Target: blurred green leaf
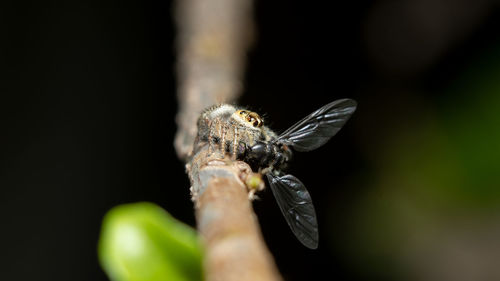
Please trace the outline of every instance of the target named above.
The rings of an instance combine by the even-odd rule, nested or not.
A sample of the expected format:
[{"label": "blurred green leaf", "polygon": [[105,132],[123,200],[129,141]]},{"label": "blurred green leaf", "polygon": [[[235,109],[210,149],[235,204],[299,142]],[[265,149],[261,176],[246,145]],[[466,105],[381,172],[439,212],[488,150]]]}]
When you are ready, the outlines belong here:
[{"label": "blurred green leaf", "polygon": [[151,203],[144,202],[118,206],[109,211],[104,218],[99,242],[98,251],[101,266],[113,281],[168,281],[202,280],[201,260],[202,256],[201,247],[196,233],[193,229],[178,221],[160,207]]},{"label": "blurred green leaf", "polygon": [[346,253],[345,258],[351,260],[367,278],[385,280],[413,280],[417,279],[426,280],[456,280],[445,276],[462,276],[464,272],[472,274],[464,278],[470,280],[482,279],[471,277],[498,273],[487,266],[491,257],[498,255],[498,249],[493,246],[497,242],[500,195],[500,113],[500,84],[498,80],[500,73],[500,44],[490,51],[482,52],[441,89],[438,97],[433,97],[431,92],[427,93],[428,98],[418,97],[411,91],[395,101],[396,107],[404,108],[389,118],[379,117],[374,124],[384,124],[383,141],[364,145],[371,150],[367,157],[371,163],[371,174],[353,176],[353,181],[365,187],[351,206],[350,217],[332,230],[338,247]]},{"label": "blurred green leaf", "polygon": [[462,171],[463,183],[458,186],[463,197],[475,202],[479,206],[488,206],[496,207],[500,201],[500,167],[497,162],[500,157],[500,114],[500,84],[498,80],[500,73],[500,46],[494,46],[493,50],[486,51],[469,66],[454,82],[449,89],[447,95],[440,108],[441,117],[446,134],[453,140],[452,147],[456,152],[458,160],[463,167]]}]

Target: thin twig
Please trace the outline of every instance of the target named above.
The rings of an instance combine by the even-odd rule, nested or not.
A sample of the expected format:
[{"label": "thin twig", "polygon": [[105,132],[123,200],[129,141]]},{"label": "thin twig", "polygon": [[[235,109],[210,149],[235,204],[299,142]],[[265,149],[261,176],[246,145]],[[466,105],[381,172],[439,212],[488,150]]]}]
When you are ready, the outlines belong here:
[{"label": "thin twig", "polygon": [[205,241],[205,259],[204,263],[206,280],[225,280],[229,281],[236,280],[281,280],[273,259],[264,243],[256,217],[253,212],[244,181],[247,176],[253,174],[250,167],[245,162],[222,159],[213,153],[208,154],[208,147],[204,147],[196,154],[188,168],[192,184],[192,193],[195,204],[198,229]]},{"label": "thin twig", "polygon": [[252,209],[245,180],[253,172],[246,163],[229,159],[220,154],[208,152],[208,146],[197,147],[196,154],[193,155],[193,146],[197,132],[196,122],[203,109],[214,104],[235,102],[240,93],[242,76],[246,52],[252,37],[251,0],[178,0],[176,14],[178,28],[178,89],[179,111],[177,117],[178,130],[175,141],[175,146],[178,156],[187,162],[187,169],[191,182],[191,190],[195,204],[198,229],[203,238],[205,246],[204,268],[206,280],[281,280],[273,259],[264,243],[256,217]]},{"label": "thin twig", "polygon": [[203,109],[214,104],[235,102],[241,91],[241,80],[247,50],[253,36],[253,27],[251,19],[251,0],[179,0],[177,4],[176,17],[178,29],[177,42],[177,71],[179,110],[177,117],[178,130],[175,141],[176,150],[180,159],[186,159],[191,152],[196,132],[196,120]]}]

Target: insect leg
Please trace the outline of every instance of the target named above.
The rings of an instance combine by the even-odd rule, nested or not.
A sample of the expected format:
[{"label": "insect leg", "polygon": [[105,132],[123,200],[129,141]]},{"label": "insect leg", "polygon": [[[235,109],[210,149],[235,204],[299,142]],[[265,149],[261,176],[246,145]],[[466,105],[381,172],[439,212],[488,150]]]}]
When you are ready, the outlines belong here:
[{"label": "insect leg", "polygon": [[211,155],[212,153],[212,146],[213,130],[213,122],[210,121],[209,123],[208,130],[208,155]]},{"label": "insect leg", "polygon": [[226,131],[226,127],[219,123],[219,130],[221,138],[220,143],[220,149],[221,155],[225,155],[225,147]]},{"label": "insect leg", "polygon": [[237,156],[237,152],[238,138],[238,126],[234,126],[233,144],[233,148],[232,159],[235,160]]}]

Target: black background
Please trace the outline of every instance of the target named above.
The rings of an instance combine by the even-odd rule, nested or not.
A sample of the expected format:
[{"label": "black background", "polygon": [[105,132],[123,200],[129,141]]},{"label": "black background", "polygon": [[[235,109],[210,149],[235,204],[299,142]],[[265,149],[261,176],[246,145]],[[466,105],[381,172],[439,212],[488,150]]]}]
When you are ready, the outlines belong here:
[{"label": "black background", "polygon": [[[0,146],[1,280],[107,280],[97,261],[96,246],[102,216],[112,207],[122,203],[141,201],[155,202],[186,223],[195,225],[188,188],[189,184],[183,165],[176,157],[173,147],[176,108],[174,66],[175,60],[174,47],[175,29],[172,18],[172,4],[167,1],[3,1],[0,5]],[[318,251],[308,250],[296,241],[282,217],[270,192],[266,190],[254,204],[265,238],[286,280],[362,280],[363,274],[346,262],[326,238],[343,229],[333,229],[329,222],[332,213],[342,221],[342,210],[359,190],[345,181],[356,174],[370,173],[358,144],[383,137],[374,128],[364,129],[362,120],[372,118],[373,107],[390,116],[392,109],[392,94],[400,87],[425,89],[426,98],[439,99],[438,90],[473,56],[498,39],[498,10],[492,7],[482,15],[480,23],[469,25],[441,53],[422,66],[404,62],[406,57],[416,57],[412,51],[395,54],[401,64],[387,64],[375,55],[384,45],[370,38],[370,14],[382,1],[341,1],[334,4],[295,1],[258,1],[256,5],[257,40],[249,56],[242,104],[264,113],[272,128],[280,131],[329,101],[346,97],[359,100],[358,111],[342,131],[327,145],[314,152],[297,155],[290,171],[308,186],[317,208],[321,237]],[[395,21],[387,27],[388,37],[412,33]],[[416,39],[402,42],[399,48],[418,49],[428,42]]]}]

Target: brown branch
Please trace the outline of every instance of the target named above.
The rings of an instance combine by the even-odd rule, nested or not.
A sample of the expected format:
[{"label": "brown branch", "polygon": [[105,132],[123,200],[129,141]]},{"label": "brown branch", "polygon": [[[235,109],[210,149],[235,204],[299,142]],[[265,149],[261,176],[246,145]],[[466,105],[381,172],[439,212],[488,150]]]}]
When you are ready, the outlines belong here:
[{"label": "brown branch", "polygon": [[213,152],[210,156],[207,152],[208,147],[204,147],[196,154],[188,168],[192,184],[192,193],[195,204],[198,229],[204,240],[206,249],[204,263],[206,280],[225,280],[229,281],[236,280],[281,280],[273,259],[265,246],[256,217],[252,209],[245,183],[246,179],[254,175],[246,163],[239,161],[231,161],[227,159],[222,159]]},{"label": "brown branch", "polygon": [[195,204],[198,229],[203,238],[205,246],[204,268],[206,280],[281,280],[273,259],[264,243],[256,217],[252,209],[248,194],[246,179],[259,176],[253,173],[246,163],[229,159],[219,153],[208,153],[208,146],[197,147],[196,154],[193,155],[193,146],[197,132],[196,122],[203,109],[214,104],[234,102],[240,94],[242,73],[247,49],[252,35],[251,0],[178,0],[176,15],[178,30],[177,46],[178,50],[178,90],[179,110],[177,117],[178,130],[175,141],[175,146],[178,156],[187,162],[187,169],[191,182],[191,190]]},{"label": "brown branch", "polygon": [[186,159],[191,151],[196,131],[196,120],[203,109],[214,104],[235,102],[241,91],[241,81],[246,53],[253,34],[253,27],[251,19],[251,0],[179,0],[177,4],[176,17],[178,29],[177,46],[177,70],[179,111],[177,117],[178,130],[175,141],[176,150],[180,159]]}]

